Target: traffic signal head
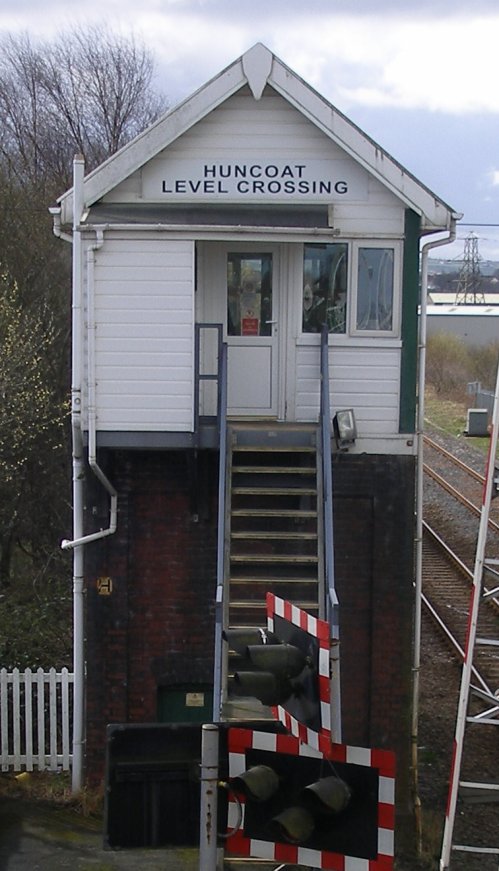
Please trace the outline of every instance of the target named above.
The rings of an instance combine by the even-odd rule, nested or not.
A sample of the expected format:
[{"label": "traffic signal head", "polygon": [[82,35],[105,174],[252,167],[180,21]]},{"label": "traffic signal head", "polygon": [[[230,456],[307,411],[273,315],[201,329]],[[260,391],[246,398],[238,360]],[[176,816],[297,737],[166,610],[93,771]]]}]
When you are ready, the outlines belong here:
[{"label": "traffic signal head", "polygon": [[306,786],[303,795],[304,802],[313,810],[321,814],[330,815],[339,813],[347,807],[352,796],[352,791],[348,784],[340,778],[336,776],[324,777],[319,781]]},{"label": "traffic signal head", "polygon": [[245,646],[244,641],[249,634],[247,630],[228,630],[223,634],[234,650],[242,656],[241,666],[234,674],[229,683],[229,691],[232,696],[255,697],[265,705],[272,706],[283,703],[299,690],[299,682],[295,681],[310,665],[304,653],[297,647],[284,643],[273,637],[269,641],[267,633],[263,636],[267,639],[266,643],[250,643]]},{"label": "traffic signal head", "polygon": [[340,778],[334,775],[324,777],[316,782],[306,785],[298,794],[296,798],[298,804],[287,807],[271,820],[269,831],[274,831],[280,839],[293,844],[306,844],[317,829],[316,817],[329,817],[340,813],[347,808],[352,796],[351,788]]},{"label": "traffic signal head", "polygon": [[257,698],[264,705],[274,708],[274,714],[292,732],[314,746],[320,746],[316,735],[311,740],[309,732],[318,733],[330,740],[329,628],[327,623],[312,617],[300,609],[271,594],[267,594],[269,629],[229,629],[222,634],[229,646],[238,656],[228,683],[229,697]]},{"label": "traffic signal head", "polygon": [[350,867],[389,870],[393,862],[394,794],[394,761],[391,752],[331,745],[327,755],[307,747],[294,736],[228,728],[229,790],[236,795],[229,797],[228,827],[232,832],[226,843],[227,852],[236,854],[319,868],[342,869],[346,867],[341,857],[351,857]]},{"label": "traffic signal head", "polygon": [[252,767],[247,771],[236,777],[232,781],[234,788],[248,798],[256,802],[267,801],[276,793],[279,788],[279,778],[274,769],[266,765],[259,764]]}]

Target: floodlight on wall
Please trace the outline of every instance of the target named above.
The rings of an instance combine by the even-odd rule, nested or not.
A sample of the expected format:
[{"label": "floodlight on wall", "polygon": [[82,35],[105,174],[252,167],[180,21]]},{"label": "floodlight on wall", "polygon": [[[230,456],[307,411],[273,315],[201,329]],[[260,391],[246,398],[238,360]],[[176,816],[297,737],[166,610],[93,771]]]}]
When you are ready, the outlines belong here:
[{"label": "floodlight on wall", "polygon": [[355,417],[353,409],[338,410],[334,415],[333,420],[333,426],[336,442],[339,449],[345,448],[354,443],[357,437],[357,431]]}]

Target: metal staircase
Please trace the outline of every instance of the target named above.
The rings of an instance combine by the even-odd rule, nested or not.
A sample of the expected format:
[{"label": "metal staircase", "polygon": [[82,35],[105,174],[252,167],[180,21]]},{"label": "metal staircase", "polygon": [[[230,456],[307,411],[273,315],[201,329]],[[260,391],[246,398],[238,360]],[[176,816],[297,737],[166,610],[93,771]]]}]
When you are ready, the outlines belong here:
[{"label": "metal staircase", "polygon": [[[243,629],[267,626],[266,593],[272,592],[317,616],[324,617],[324,577],[322,507],[322,489],[317,426],[271,422],[262,423],[230,423],[227,429],[224,563],[222,621],[223,629]],[[227,695],[228,676],[234,668],[238,668],[239,657],[225,648],[221,661],[220,714],[223,720],[271,718],[271,711],[255,700],[229,699]]]},{"label": "metal staircase", "polygon": [[228,538],[228,591],[227,624],[233,627],[264,626],[266,622],[265,595],[268,590],[317,615],[322,610],[319,603],[323,598],[322,533],[319,521],[318,505],[321,501],[320,489],[321,483],[317,473],[317,426],[261,425],[232,424],[228,430],[228,492],[226,526]]},{"label": "metal staircase", "polygon": [[220,445],[218,541],[214,679],[214,720],[255,719],[271,715],[270,709],[262,709],[261,705],[233,703],[228,699],[228,678],[233,659],[223,639],[227,629],[263,628],[267,625],[266,593],[271,592],[314,616],[328,620],[331,631],[332,724],[334,740],[341,741],[338,608],[334,580],[331,450],[331,418],[329,406],[328,334],[325,328],[321,337],[320,386],[320,411],[318,424],[306,424],[272,421],[226,421],[226,348],[222,355],[219,418]]}]

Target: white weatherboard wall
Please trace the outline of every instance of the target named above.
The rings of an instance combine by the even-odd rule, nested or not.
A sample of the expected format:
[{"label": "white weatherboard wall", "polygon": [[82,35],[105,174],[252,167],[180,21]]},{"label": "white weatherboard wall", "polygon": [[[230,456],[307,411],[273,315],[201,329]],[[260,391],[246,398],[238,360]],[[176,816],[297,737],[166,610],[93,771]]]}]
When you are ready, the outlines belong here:
[{"label": "white weatherboard wall", "polygon": [[[366,437],[394,435],[398,432],[399,409],[400,361],[400,342],[393,342],[391,347],[379,340],[373,342],[368,346],[350,340],[349,344],[330,346],[329,358],[331,386],[330,397],[332,410],[354,408],[359,433]],[[301,421],[317,419],[320,401],[320,380],[318,347],[298,347],[297,358],[296,402],[296,420]]]},{"label": "white weatherboard wall", "polygon": [[204,168],[230,164],[249,165],[274,163],[279,166],[284,162],[291,166],[317,161],[329,162],[332,178],[342,178],[346,170],[354,178],[353,194],[326,197],[333,205],[334,224],[343,235],[364,234],[402,235],[404,226],[404,207],[401,201],[363,169],[325,134],[273,90],[268,87],[261,100],[255,101],[249,90],[244,88],[226,101],[104,197],[104,202],[198,202],[222,204],[232,202],[301,203],[310,205],[324,198],[296,193],[292,195],[239,193],[236,197],[228,181],[228,193],[203,193],[201,188],[194,194],[191,188],[180,194],[162,192],[162,182],[169,188],[182,162],[189,166],[192,174],[197,163],[198,169],[193,181],[198,182]]},{"label": "white weatherboard wall", "polygon": [[121,236],[105,234],[103,247],[95,254],[96,388],[97,428],[102,431],[193,431],[194,388],[194,247],[191,241],[165,239],[164,235],[148,238],[143,235],[128,233]]}]

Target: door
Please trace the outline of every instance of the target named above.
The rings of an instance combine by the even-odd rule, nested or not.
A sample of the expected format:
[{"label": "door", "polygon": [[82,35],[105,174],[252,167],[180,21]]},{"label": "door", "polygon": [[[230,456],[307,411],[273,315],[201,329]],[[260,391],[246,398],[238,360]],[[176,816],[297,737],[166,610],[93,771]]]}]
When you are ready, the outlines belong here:
[{"label": "door", "polygon": [[272,416],[277,415],[277,345],[276,254],[272,250],[262,248],[252,251],[231,250],[226,253],[226,329],[228,348],[228,410],[230,415],[243,415],[250,414]]},{"label": "door", "polygon": [[204,310],[210,320],[223,323],[225,340],[228,346],[228,415],[233,416],[249,416],[276,417],[278,412],[278,326],[279,246],[265,243],[236,243],[209,244],[204,250],[203,289],[206,297]]}]

